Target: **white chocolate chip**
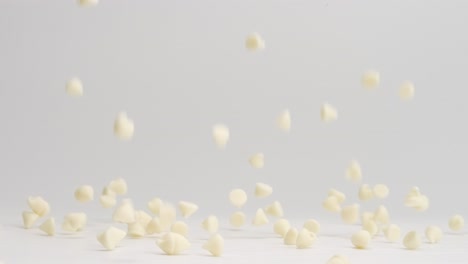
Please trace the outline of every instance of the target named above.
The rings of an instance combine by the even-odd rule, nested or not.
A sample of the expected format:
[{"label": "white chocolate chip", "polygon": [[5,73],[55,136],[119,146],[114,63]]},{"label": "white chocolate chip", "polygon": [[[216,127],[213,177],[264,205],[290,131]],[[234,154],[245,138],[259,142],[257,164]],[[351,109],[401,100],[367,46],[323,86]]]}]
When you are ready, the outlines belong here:
[{"label": "white chocolate chip", "polygon": [[361,216],[361,223],[365,223],[365,222],[370,220],[374,220],[374,213],[372,212],[363,212]]},{"label": "white chocolate chip", "polygon": [[377,234],[379,230],[378,226],[374,220],[368,220],[362,224],[362,229],[368,232],[371,237],[373,237]]},{"label": "white chocolate chip", "polygon": [[372,189],[368,184],[364,184],[360,186],[358,193],[358,198],[362,201],[366,201],[371,200],[374,196],[374,194]]},{"label": "white chocolate chip", "polygon": [[464,218],[460,215],[456,214],[458,215],[453,215],[449,220],[448,225],[450,229],[450,230],[455,231],[459,231],[463,229],[464,225]]},{"label": "white chocolate chip", "polygon": [[253,33],[249,35],[248,35],[245,41],[245,46],[247,50],[254,51],[261,50],[265,48],[265,44],[264,41],[261,36],[257,33]]},{"label": "white chocolate chip", "polygon": [[390,222],[390,218],[389,213],[386,207],[382,205],[380,205],[376,210],[374,213],[374,218],[373,216],[374,221],[378,224],[387,224]]},{"label": "white chocolate chip", "polygon": [[327,103],[324,103],[321,108],[320,115],[322,121],[326,122],[330,122],[335,121],[338,117],[338,112],[335,107]]},{"label": "white chocolate chip", "polygon": [[202,248],[206,250],[212,254],[213,256],[217,257],[221,256],[224,250],[224,240],[222,236],[218,234],[213,234],[205,244],[203,244]]},{"label": "white chocolate chip", "polygon": [[100,233],[97,237],[98,242],[105,248],[108,250],[114,250],[118,243],[127,235],[126,232],[120,229],[113,227],[108,227],[104,232]]},{"label": "white chocolate chip", "polygon": [[334,255],[325,263],[328,264],[350,264],[349,259],[347,257],[340,255]]},{"label": "white chocolate chip", "polygon": [[320,224],[317,220],[313,219],[309,219],[303,224],[303,228],[305,228],[311,232],[318,234],[320,231]]},{"label": "white chocolate chip", "polygon": [[135,222],[135,213],[132,202],[129,200],[124,200],[115,210],[113,214],[113,221],[121,223],[127,223],[127,224]]},{"label": "white chocolate chip", "polygon": [[367,248],[370,242],[371,238],[371,236],[368,231],[364,230],[360,230],[352,235],[351,240],[352,244],[357,248],[359,249],[363,249]]},{"label": "white chocolate chip", "polygon": [[126,194],[128,189],[126,181],[122,178],[118,178],[110,182],[108,188],[116,194],[119,195],[124,195]]},{"label": "white chocolate chip", "polygon": [[103,208],[111,208],[115,206],[117,201],[115,197],[110,195],[101,195],[100,198],[100,203]]},{"label": "white chocolate chip", "polygon": [[384,233],[384,234],[388,241],[392,242],[396,242],[400,240],[401,236],[401,231],[400,227],[394,224],[392,224],[385,228]]},{"label": "white chocolate chip", "polygon": [[276,121],[278,128],[286,132],[289,132],[291,128],[291,116],[289,110],[285,109],[287,110],[283,110],[278,116]]},{"label": "white chocolate chip", "polygon": [[171,232],[170,232],[166,234],[157,242],[157,244],[162,251],[163,251],[168,255],[177,255],[190,248],[191,245],[189,241],[183,236],[179,234]]},{"label": "white chocolate chip", "polygon": [[429,242],[432,243],[437,243],[441,240],[443,235],[443,231],[438,226],[430,225],[432,226],[428,226],[425,231],[425,235]]},{"label": "white chocolate chip", "polygon": [[92,201],[94,198],[94,190],[92,186],[86,185],[85,185],[78,187],[75,191],[74,196],[76,200],[83,203],[86,202]]},{"label": "white chocolate chip", "polygon": [[78,0],[78,4],[83,7],[89,7],[97,5],[99,2],[99,0]]},{"label": "white chocolate chip", "polygon": [[39,227],[40,230],[44,232],[48,235],[50,236],[54,236],[55,234],[56,228],[55,221],[56,220],[52,217],[42,223]]},{"label": "white chocolate chip", "polygon": [[189,229],[187,224],[185,222],[181,221],[176,221],[176,222],[172,224],[171,228],[171,232],[177,233],[186,237],[188,233]]},{"label": "white chocolate chip", "polygon": [[266,215],[264,210],[260,208],[256,210],[256,212],[252,222],[253,225],[258,226],[265,225],[269,223],[269,221]]},{"label": "white chocolate chip", "polygon": [[417,233],[416,231],[411,231],[407,233],[403,239],[403,244],[407,249],[412,250],[418,249],[421,246],[422,242],[420,237]]},{"label": "white chocolate chip", "polygon": [[218,231],[219,227],[219,221],[217,217],[213,215],[209,215],[201,224],[202,228],[210,233],[215,233]]},{"label": "white chocolate chip", "polygon": [[154,198],[148,202],[147,205],[148,209],[154,214],[158,215],[160,210],[160,208],[163,203],[163,201],[159,198]]},{"label": "white chocolate chip", "polygon": [[239,211],[232,214],[230,218],[230,224],[235,227],[240,227],[244,225],[246,221],[246,217],[245,213]]},{"label": "white chocolate chip", "polygon": [[171,204],[166,202],[161,205],[160,210],[159,217],[161,225],[163,228],[163,230],[168,230],[172,224],[176,221],[177,212],[175,207]]},{"label": "white chocolate chip", "polygon": [[108,196],[115,197],[116,195],[116,194],[109,186],[105,186],[107,187],[104,187],[101,194],[104,196]]},{"label": "white chocolate chip", "polygon": [[133,238],[141,238],[145,236],[146,232],[146,228],[139,222],[134,222],[132,223],[128,223],[127,226],[127,235]]},{"label": "white chocolate chip", "polygon": [[429,207],[429,200],[427,196],[420,193],[419,189],[417,187],[413,187],[408,194],[405,199],[405,206],[415,209],[417,211],[421,211],[419,212],[426,211]]},{"label": "white chocolate chip", "polygon": [[285,219],[278,219],[274,224],[273,228],[274,232],[284,238],[284,237],[290,228],[291,226],[289,221]]},{"label": "white chocolate chip", "polygon": [[186,218],[190,217],[192,215],[199,209],[198,205],[195,204],[190,202],[185,201],[181,201],[180,203],[179,201],[179,208],[183,217]]},{"label": "white chocolate chip", "polygon": [[323,208],[330,212],[339,212],[341,211],[341,207],[336,196],[328,196],[322,204]]},{"label": "white chocolate chip", "polygon": [[284,244],[287,245],[296,245],[296,243],[298,235],[298,230],[296,228],[292,227],[288,230],[288,231],[284,237]]},{"label": "white chocolate chip", "polygon": [[40,217],[42,217],[46,215],[50,212],[50,207],[49,203],[39,196],[35,197],[29,197],[27,202],[31,210]]},{"label": "white chocolate chip", "polygon": [[270,185],[263,183],[257,183],[256,185],[255,192],[255,196],[260,198],[264,198],[269,196],[272,194],[273,190],[273,189]]},{"label": "white chocolate chip", "polygon": [[149,235],[162,233],[164,230],[164,229],[159,218],[157,216],[150,221],[146,227],[146,233],[149,234]]},{"label": "white chocolate chip", "polygon": [[264,154],[262,153],[255,153],[257,154],[253,154],[249,159],[249,162],[250,164],[253,168],[260,169],[264,167]]},{"label": "white chocolate chip", "polygon": [[[75,77],[73,78],[71,78],[66,84],[66,91],[68,95],[75,97],[79,97],[83,95],[83,85],[80,79],[79,79]],[[82,1],[84,0],[80,0]]]},{"label": "white chocolate chip", "polygon": [[382,184],[376,184],[373,188],[373,193],[376,198],[382,199],[386,198],[389,194],[389,189],[386,185]]},{"label": "white chocolate chip", "polygon": [[145,229],[146,227],[152,219],[152,218],[149,214],[142,210],[136,210],[135,213],[135,221],[140,223]]},{"label": "white chocolate chip", "polygon": [[296,241],[296,248],[301,249],[309,248],[314,243],[316,239],[316,235],[308,230],[304,228],[298,233]]},{"label": "white chocolate chip", "polygon": [[360,164],[356,160],[352,160],[354,161],[351,161],[346,170],[346,179],[348,180],[356,183],[361,181],[362,179],[362,172]]},{"label": "white chocolate chip", "polygon": [[231,191],[229,195],[229,199],[232,205],[233,205],[238,208],[241,208],[247,201],[247,195],[245,191],[241,189],[235,189]]},{"label": "white chocolate chip", "polygon": [[274,201],[272,204],[268,205],[265,209],[265,213],[271,216],[278,217],[283,217],[284,214],[282,206],[279,201]]},{"label": "white chocolate chip", "polygon": [[360,208],[359,204],[352,204],[352,205],[345,207],[341,210],[341,217],[344,223],[349,224],[354,224],[358,222],[360,214],[359,213]]},{"label": "white chocolate chip", "polygon": [[402,83],[399,90],[399,96],[401,100],[406,100],[404,101],[411,100],[414,96],[415,92],[415,88],[413,83],[409,81],[406,81]]},{"label": "white chocolate chip", "polygon": [[26,229],[30,229],[39,218],[39,215],[35,214],[37,213],[26,211],[25,210],[22,214],[24,228]]},{"label": "white chocolate chip", "polygon": [[126,141],[132,139],[134,134],[135,129],[133,120],[128,117],[126,113],[127,112],[120,112],[114,122],[114,128],[113,126],[115,136],[121,140],[125,140]]},{"label": "white chocolate chip", "polygon": [[374,70],[368,70],[362,75],[361,82],[363,87],[367,89],[373,89],[379,86],[380,82],[380,73]]},{"label": "white chocolate chip", "polygon": [[216,124],[218,125],[214,125],[212,129],[212,136],[215,143],[218,148],[223,149],[225,148],[229,140],[230,136],[229,128],[225,125],[221,124]]},{"label": "white chocolate chip", "polygon": [[83,230],[86,225],[87,221],[87,216],[85,213],[81,212],[76,212],[78,213],[70,213],[66,215],[65,214],[63,225],[62,223],[62,228],[64,231],[73,232],[78,232]]},{"label": "white chocolate chip", "polygon": [[335,196],[337,199],[339,204],[345,203],[344,202],[346,199],[346,197],[344,193],[337,190],[333,188],[329,190],[328,195],[329,196]]}]

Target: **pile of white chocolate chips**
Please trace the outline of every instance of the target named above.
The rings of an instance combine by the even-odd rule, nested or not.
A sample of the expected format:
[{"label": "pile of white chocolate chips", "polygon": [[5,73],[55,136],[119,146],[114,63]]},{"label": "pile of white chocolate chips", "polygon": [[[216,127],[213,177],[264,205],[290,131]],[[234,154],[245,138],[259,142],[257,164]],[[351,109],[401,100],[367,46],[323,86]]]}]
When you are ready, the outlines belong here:
[{"label": "pile of white chocolate chips", "polygon": [[[99,197],[100,204],[105,208],[114,208],[112,218],[115,223],[123,223],[127,225],[127,231],[111,226],[96,235],[97,240],[105,249],[113,250],[118,246],[119,242],[127,237],[136,238],[158,234],[157,246],[168,255],[177,255],[190,248],[191,244],[187,237],[189,227],[186,221],[178,221],[176,216],[178,210],[183,218],[187,219],[199,210],[198,205],[187,201],[180,201],[176,206],[159,198],[151,199],[146,206],[148,211],[135,209],[131,199],[122,199],[118,204],[117,197],[127,194],[127,182],[121,178],[112,181],[105,187]],[[321,204],[325,210],[339,214],[345,224],[361,224],[362,228],[349,236],[350,242],[356,249],[366,249],[373,238],[381,231],[389,242],[401,243],[406,249],[417,250],[423,242],[423,235],[414,230],[402,235],[400,227],[390,221],[389,210],[384,206],[380,206],[373,212],[361,212],[359,204],[344,205],[346,197],[341,191],[331,188]],[[251,225],[260,226],[270,224],[269,216],[277,219],[273,226],[273,231],[280,237],[286,245],[293,245],[298,249],[306,249],[313,245],[320,233],[320,223],[315,219],[307,219],[301,228],[293,227],[288,220],[283,218],[283,208],[278,200],[263,208],[259,208],[252,218]],[[210,215],[200,224],[211,236],[202,246],[212,256],[223,256],[224,238],[218,233],[219,225],[218,216]],[[30,210],[23,212],[23,224],[26,229],[34,228],[36,222],[50,214],[50,204],[41,197],[28,197],[27,202]],[[243,189],[233,189],[227,196],[227,200],[238,210],[231,215],[229,222],[232,227],[240,228],[246,224],[247,215],[240,209],[246,204],[248,195]],[[116,137],[122,141],[132,140],[134,133],[134,122],[124,111],[117,114],[113,129]],[[384,184],[369,185],[361,184],[357,192],[360,201],[367,201],[373,199],[385,199],[389,195],[390,189]],[[61,229],[66,232],[81,232],[87,225],[87,215],[82,212],[67,213],[62,222]],[[429,199],[417,187],[413,187],[406,196],[404,205],[417,211],[426,211],[429,207]],[[225,150],[230,138],[230,132],[227,125],[220,123],[212,127],[212,136],[215,146],[221,150]],[[352,159],[345,171],[346,180],[356,183],[361,183],[362,179],[361,167],[358,161]],[[363,73],[361,80],[362,87],[369,90],[379,87],[380,75],[378,71],[370,70]],[[265,48],[265,42],[258,33],[252,33],[245,39],[245,49],[251,52],[260,51]],[[92,202],[95,197],[94,188],[88,185],[84,185],[77,188],[74,194],[76,200],[82,203]],[[335,121],[339,118],[337,109],[329,103],[323,103],[319,115],[322,121],[326,123]],[[409,81],[403,81],[395,94],[402,100],[408,102],[414,97],[415,91],[414,85]],[[291,128],[291,115],[288,109],[280,111],[275,121],[277,128],[287,133]],[[437,243],[442,239],[443,231],[439,226],[426,226],[424,236],[428,243]],[[79,97],[83,95],[83,83],[76,77],[69,80],[66,86],[67,93],[71,96]],[[454,232],[460,232],[464,226],[464,218],[456,213],[448,219],[448,228]],[[56,220],[51,217],[42,221],[38,228],[50,236],[56,235]],[[254,197],[263,198],[270,196],[273,191],[272,186],[260,182],[255,185]],[[264,168],[264,153],[254,153],[245,160],[255,169]],[[334,255],[328,260],[327,264],[343,264],[350,263],[346,256]],[[77,2],[82,6],[89,7],[97,4],[99,0],[81,0]]]}]

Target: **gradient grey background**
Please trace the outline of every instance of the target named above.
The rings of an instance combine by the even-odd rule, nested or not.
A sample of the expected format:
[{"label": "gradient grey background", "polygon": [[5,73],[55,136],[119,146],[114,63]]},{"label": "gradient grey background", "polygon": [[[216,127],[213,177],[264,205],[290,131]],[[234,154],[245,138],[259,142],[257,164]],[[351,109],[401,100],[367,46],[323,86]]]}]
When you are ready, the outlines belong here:
[{"label": "gradient grey background", "polygon": [[[169,201],[189,200],[200,204],[200,217],[209,213],[226,215],[235,210],[228,203],[227,194],[232,188],[240,187],[252,192],[256,182],[265,182],[274,186],[274,195],[264,200],[250,199],[246,209],[249,214],[274,200],[282,201],[287,216],[324,218],[330,215],[321,209],[321,202],[331,186],[346,192],[349,203],[357,201],[357,185],[344,181],[344,171],[351,158],[361,161],[365,184],[387,183],[392,192],[388,200],[365,203],[362,208],[373,209],[380,203],[387,205],[392,215],[422,219],[429,217],[447,218],[454,213],[466,213],[467,134],[466,117],[467,112],[468,22],[468,1],[402,0],[385,1],[363,0],[294,1],[250,0],[223,1],[217,0],[180,1],[104,0],[95,8],[79,9],[73,0],[36,1],[16,0],[0,0],[0,175],[1,179],[0,204],[3,215],[19,217],[29,195],[41,195],[50,202],[55,213],[82,210],[101,212],[99,204],[81,205],[74,201],[73,192],[78,185],[92,184],[99,193],[102,187],[115,177],[124,177],[129,185],[129,195],[140,209],[152,197],[160,197]],[[136,131],[133,142],[120,142],[113,135],[112,126],[117,113],[124,109],[135,122]],[[418,215],[402,205],[404,195],[416,184],[431,200],[430,210]],[[228,124],[231,130],[231,140],[225,151],[219,151],[212,142],[211,126],[219,121]],[[360,76],[367,69],[378,69],[382,77],[381,88],[370,92],[360,87]],[[244,37],[255,30],[265,38],[266,49],[258,54],[244,50]],[[320,105],[327,100],[339,109],[339,121],[326,125],[319,120]],[[397,95],[399,83],[408,79],[416,84],[416,99],[409,103],[401,102]],[[286,107],[290,109],[293,120],[291,134],[285,134],[275,127],[275,116]],[[72,98],[65,94],[65,82],[76,75],[84,82],[84,98]],[[266,167],[255,171],[247,163],[248,156],[260,151],[265,153]]]}]

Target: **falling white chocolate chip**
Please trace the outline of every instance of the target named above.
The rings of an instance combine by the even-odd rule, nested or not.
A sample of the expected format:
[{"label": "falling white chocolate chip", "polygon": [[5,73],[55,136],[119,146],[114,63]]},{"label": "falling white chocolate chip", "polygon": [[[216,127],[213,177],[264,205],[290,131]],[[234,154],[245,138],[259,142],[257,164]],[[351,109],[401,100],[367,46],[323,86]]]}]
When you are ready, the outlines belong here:
[{"label": "falling white chocolate chip", "polygon": [[160,207],[159,217],[161,225],[163,229],[164,230],[168,230],[172,224],[176,221],[177,211],[175,207],[172,204],[165,202]]},{"label": "falling white chocolate chip", "polygon": [[274,232],[284,238],[284,237],[290,228],[291,226],[289,221],[285,219],[278,219],[274,224],[273,228]]},{"label": "falling white chocolate chip", "polygon": [[308,230],[304,228],[298,233],[296,241],[296,248],[301,249],[303,249],[311,247],[313,243],[314,243],[316,239],[316,235]]},{"label": "falling white chocolate chip", "polygon": [[42,223],[39,227],[40,230],[44,232],[49,236],[54,236],[56,231],[55,219],[52,217]]},{"label": "falling white chocolate chip", "polygon": [[30,196],[32,197],[29,197],[27,202],[31,210],[40,217],[42,217],[46,215],[50,212],[50,206],[48,202],[46,201],[41,197],[40,196],[34,197]]},{"label": "falling white chocolate chip", "polygon": [[127,223],[127,224],[135,222],[135,213],[133,205],[131,201],[127,199],[128,200],[123,200],[121,204],[116,208],[113,214],[113,221],[121,223]]},{"label": "falling white chocolate chip", "polygon": [[76,200],[83,203],[91,201],[94,199],[94,190],[92,186],[88,185],[84,185],[79,187],[75,190],[74,196]]},{"label": "falling white chocolate chip", "polygon": [[341,211],[341,217],[344,223],[349,224],[354,224],[358,222],[360,214],[359,213],[360,208],[359,204],[353,204],[346,207],[344,207]]},{"label": "falling white chocolate chip", "polygon": [[255,153],[257,154],[253,154],[249,159],[249,162],[250,164],[253,168],[260,169],[264,167],[264,154],[262,153]]},{"label": "falling white chocolate chip", "polygon": [[[73,78],[71,78],[66,84],[66,91],[68,95],[75,97],[79,97],[83,95],[83,85],[80,79],[79,79],[75,77]],[[82,1],[84,2],[84,0],[79,0]],[[91,0],[87,0],[89,1]]]},{"label": "falling white chocolate chip", "polygon": [[358,193],[358,198],[362,201],[367,201],[371,200],[374,196],[374,194],[372,189],[368,184],[364,184],[360,186]]},{"label": "falling white chocolate chip", "polygon": [[464,219],[461,215],[455,214],[457,215],[453,215],[449,220],[448,225],[450,229],[450,230],[455,231],[459,231],[463,229],[464,225]]},{"label": "falling white chocolate chip", "polygon": [[160,210],[160,208],[163,203],[163,201],[159,198],[154,198],[148,202],[147,205],[148,208],[153,214],[158,215]]},{"label": "falling white chocolate chip", "polygon": [[291,128],[291,116],[289,110],[285,109],[287,110],[284,110],[279,114],[277,118],[276,123],[279,129],[283,130],[285,132],[289,132]]},{"label": "falling white chocolate chip", "polygon": [[430,225],[432,226],[428,226],[425,231],[425,235],[429,243],[437,243],[441,240],[443,235],[443,231],[438,226]]},{"label": "falling white chocolate chip", "polygon": [[201,225],[203,229],[210,233],[215,233],[218,231],[219,227],[219,221],[217,217],[213,215],[209,215],[202,223]]},{"label": "falling white chocolate chip", "polygon": [[230,224],[235,227],[237,228],[242,226],[244,225],[246,221],[246,217],[245,213],[238,211],[239,212],[234,212],[230,217]]},{"label": "falling white chocolate chip", "polygon": [[291,227],[285,235],[283,240],[285,245],[296,245],[296,243],[298,235],[298,230],[296,228],[292,227]]},{"label": "falling white chocolate chip", "polygon": [[135,128],[133,120],[128,117],[126,112],[120,112],[114,122],[114,128],[113,126],[115,136],[121,140],[126,141],[130,140],[132,139],[134,134]]},{"label": "falling white chocolate chip", "polygon": [[221,256],[224,250],[224,241],[223,237],[219,234],[213,234],[205,244],[203,244],[202,248],[206,250],[212,254],[213,256],[217,257]]},{"label": "falling white chocolate chip", "polygon": [[362,86],[367,89],[373,89],[379,86],[380,82],[380,73],[374,70],[368,70],[362,75],[361,82]]},{"label": "falling white chocolate chip", "polygon": [[394,224],[392,224],[385,228],[384,233],[384,234],[388,241],[392,242],[396,242],[400,240],[401,236],[401,231],[400,227]]},{"label": "falling white chocolate chip", "polygon": [[346,170],[346,179],[348,180],[356,183],[361,181],[362,179],[362,172],[361,167],[358,161],[354,160],[352,160],[348,166]]},{"label": "falling white chocolate chip", "polygon": [[275,201],[269,205],[265,208],[265,213],[271,216],[278,217],[283,217],[284,213],[281,203],[279,201]]},{"label": "falling white chocolate chip", "polygon": [[121,240],[125,238],[126,234],[126,232],[120,229],[113,227],[109,227],[103,232],[97,235],[97,239],[100,244],[105,248],[108,250],[114,250],[115,248]]},{"label": "falling white chocolate chip", "polygon": [[311,232],[315,233],[316,235],[319,234],[320,230],[321,227],[319,222],[317,220],[313,219],[309,219],[303,224],[303,228],[305,228]]},{"label": "falling white chocolate chip", "polygon": [[142,210],[136,210],[135,213],[135,221],[138,222],[145,228],[152,219],[152,218],[149,214]]},{"label": "falling white chocolate chip", "polygon": [[377,224],[374,220],[368,220],[362,224],[362,229],[368,232],[371,237],[373,237],[378,233],[379,229],[378,225]]},{"label": "falling white chocolate chip", "polygon": [[146,233],[149,234],[149,235],[162,233],[165,229],[163,227],[159,218],[160,217],[154,217],[148,224],[146,227]]},{"label": "falling white chocolate chip", "polygon": [[185,201],[181,201],[178,205],[182,215],[184,218],[187,218],[194,214],[199,208],[198,205],[195,204],[190,202]]},{"label": "falling white chocolate chip", "polygon": [[329,190],[328,195],[329,196],[334,196],[336,197],[339,204],[345,203],[344,202],[346,199],[346,195],[342,192],[341,192],[336,189],[333,188]]},{"label": "falling white chocolate chip", "polygon": [[375,210],[373,220],[378,224],[389,224],[390,220],[390,216],[388,210],[385,206],[381,205]]},{"label": "falling white chocolate chip", "polygon": [[217,124],[213,126],[212,131],[212,136],[215,143],[218,148],[223,149],[225,148],[230,138],[230,134],[229,129],[226,125],[222,124]]},{"label": "falling white chocolate chip", "polygon": [[177,233],[186,237],[188,233],[189,229],[187,224],[185,222],[181,221],[177,221],[173,223],[171,227],[171,232]]},{"label": "falling white chocolate chip", "polygon": [[269,223],[269,221],[263,209],[259,208],[256,212],[252,222],[253,225],[258,226],[265,225]]},{"label": "falling white chocolate chip", "polygon": [[320,112],[320,116],[323,122],[330,122],[335,121],[338,117],[338,112],[335,107],[327,103],[324,103],[321,108]]},{"label": "falling white chocolate chip", "polygon": [[422,243],[421,239],[419,235],[416,231],[411,231],[407,233],[403,239],[403,244],[405,247],[406,248],[410,250],[414,250],[418,249],[421,245]]},{"label": "falling white chocolate chip", "polygon": [[99,0],[78,0],[78,4],[82,7],[91,7],[97,5],[99,2]]},{"label": "falling white chocolate chip", "polygon": [[322,204],[323,208],[330,212],[339,212],[341,211],[341,207],[336,196],[328,196]]},{"label": "falling white chocolate chip", "polygon": [[116,194],[119,195],[124,195],[126,194],[128,189],[126,181],[122,178],[118,178],[110,182],[108,188]]},{"label": "falling white chocolate chip", "polygon": [[271,195],[273,191],[273,189],[270,185],[263,183],[257,183],[255,189],[255,196],[259,198],[263,198],[267,197]]},{"label": "falling white chocolate chip", "polygon": [[349,259],[347,257],[340,255],[334,255],[325,263],[328,264],[350,264]]},{"label": "falling white chocolate chip", "polygon": [[379,199],[382,199],[386,198],[389,194],[389,189],[386,185],[382,184],[376,184],[373,188],[373,193],[375,197]]},{"label": "falling white chocolate chip", "polygon": [[368,231],[364,230],[360,230],[352,235],[351,240],[352,244],[358,249],[363,249],[367,248],[370,242],[371,238],[371,236]]},{"label": "falling white chocolate chip", "polygon": [[37,213],[26,211],[25,210],[22,214],[23,221],[23,225],[25,229],[30,229],[39,218],[39,215],[35,214]]},{"label": "falling white chocolate chip", "polygon": [[160,249],[168,255],[177,255],[190,248],[191,245],[189,241],[183,236],[179,234],[171,232],[169,232],[162,236],[161,240],[158,241],[157,244]]},{"label": "falling white chocolate chip", "polygon": [[229,199],[232,205],[233,205],[238,208],[241,208],[247,201],[247,195],[245,191],[241,189],[233,189],[229,194]]},{"label": "falling white chocolate chip", "polygon": [[414,97],[415,93],[415,88],[413,83],[409,81],[406,81],[401,84],[401,85],[398,92],[400,99],[404,101],[408,101],[412,99]]},{"label": "falling white chocolate chip", "polygon": [[245,41],[245,45],[246,49],[252,51],[256,51],[261,50],[265,48],[265,44],[264,41],[261,36],[257,33],[253,33],[249,35],[248,35]]},{"label": "falling white chocolate chip", "polygon": [[72,232],[78,232],[83,230],[87,223],[87,216],[85,213],[81,212],[72,212],[74,213],[69,213],[64,217],[64,221],[62,225],[62,229],[65,231]]},{"label": "falling white chocolate chip", "polygon": [[136,238],[141,238],[145,236],[146,232],[146,227],[145,227],[139,222],[135,222],[131,223],[128,223],[127,226],[127,233],[129,237]]},{"label": "falling white chocolate chip", "polygon": [[117,202],[115,196],[107,195],[101,195],[99,200],[102,207],[105,208],[111,208],[115,206]]}]

